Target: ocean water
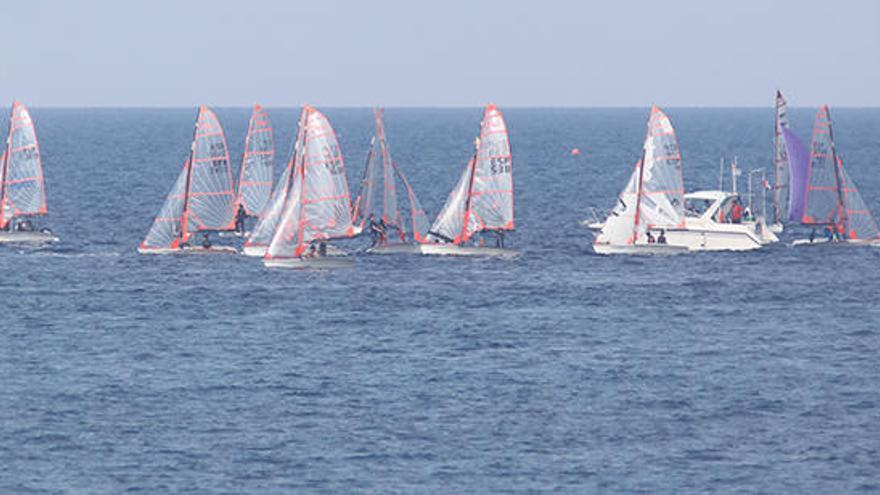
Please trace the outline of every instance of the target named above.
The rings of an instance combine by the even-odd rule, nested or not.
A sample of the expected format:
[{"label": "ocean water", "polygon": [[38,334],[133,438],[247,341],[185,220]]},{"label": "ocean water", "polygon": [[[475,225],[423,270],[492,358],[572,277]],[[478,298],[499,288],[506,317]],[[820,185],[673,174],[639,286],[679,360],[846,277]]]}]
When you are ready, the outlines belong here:
[{"label": "ocean water", "polygon": [[[0,493],[376,492],[381,493],[617,492],[628,493],[828,493],[880,491],[880,340],[878,300],[880,249],[773,246],[751,253],[706,253],[666,258],[601,257],[590,254],[591,235],[579,225],[589,207],[610,208],[639,156],[649,109],[507,109],[513,151],[518,231],[510,239],[524,254],[515,261],[357,256],[355,269],[331,272],[268,271],[257,260],[240,257],[147,257],[135,252],[187,155],[196,109],[34,109],[47,181],[50,216],[44,220],[63,240],[44,249],[0,247],[0,295],[4,308],[0,339]],[[466,163],[482,111],[471,109],[388,109],[385,120],[393,154],[431,215],[436,214]],[[688,189],[717,187],[718,158],[736,156],[743,169],[771,166],[772,108],[765,109],[666,109],[679,134]],[[876,173],[880,109],[832,109],[839,152],[873,212],[880,213],[880,174]],[[368,109],[325,109],[339,135],[353,189],[360,175],[373,121]],[[237,167],[250,110],[219,109]],[[280,170],[294,133],[297,109],[269,109],[276,131]],[[794,130],[808,141],[814,109],[791,110]]]}]

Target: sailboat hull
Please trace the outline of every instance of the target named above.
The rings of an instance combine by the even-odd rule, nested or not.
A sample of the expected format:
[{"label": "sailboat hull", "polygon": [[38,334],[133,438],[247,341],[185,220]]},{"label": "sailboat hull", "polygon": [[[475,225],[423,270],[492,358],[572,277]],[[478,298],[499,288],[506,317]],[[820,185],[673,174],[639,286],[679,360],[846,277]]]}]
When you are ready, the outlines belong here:
[{"label": "sailboat hull", "polygon": [[419,244],[391,243],[393,244],[388,244],[372,247],[366,250],[366,253],[371,254],[385,255],[404,254],[420,254],[421,252]]},{"label": "sailboat hull", "polygon": [[796,239],[790,245],[794,247],[807,246],[818,246],[825,245],[857,247],[862,246],[871,246],[880,247],[880,240],[844,240],[842,241],[830,240],[824,237],[812,239]]},{"label": "sailboat hull", "polygon": [[642,244],[622,245],[602,244],[598,243],[593,245],[593,249],[596,254],[607,255],[672,255],[683,254],[689,252],[688,247],[665,244]]},{"label": "sailboat hull", "polygon": [[314,269],[318,270],[325,269],[332,269],[351,268],[354,264],[354,260],[346,256],[320,256],[318,257],[277,258],[267,259],[264,260],[264,266],[268,268],[295,269]]},{"label": "sailboat hull", "polygon": [[239,252],[236,248],[229,246],[213,246],[209,248],[206,248],[198,246],[187,246],[182,249],[178,248],[138,248],[138,253],[142,254],[163,255],[188,255],[227,254],[236,254]]},{"label": "sailboat hull", "polygon": [[55,242],[59,241],[59,238],[50,232],[34,231],[0,231],[0,244],[7,243],[18,243],[41,244]]},{"label": "sailboat hull", "polygon": [[245,245],[242,250],[242,254],[246,256],[253,257],[264,257],[267,251],[267,246],[255,245],[250,245],[252,246]]},{"label": "sailboat hull", "polygon": [[520,255],[520,251],[502,248],[471,246],[460,246],[453,244],[434,243],[436,244],[419,244],[419,252],[423,255],[456,256],[479,257],[513,258]]}]

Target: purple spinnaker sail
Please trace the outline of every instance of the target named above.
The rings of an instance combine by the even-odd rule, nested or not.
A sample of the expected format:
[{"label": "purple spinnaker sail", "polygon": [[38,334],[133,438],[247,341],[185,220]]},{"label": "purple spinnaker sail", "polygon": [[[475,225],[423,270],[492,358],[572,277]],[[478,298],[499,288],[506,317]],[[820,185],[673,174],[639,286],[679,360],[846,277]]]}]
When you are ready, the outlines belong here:
[{"label": "purple spinnaker sail", "polygon": [[788,221],[800,222],[804,212],[804,203],[809,163],[809,154],[802,140],[787,127],[781,129],[785,143],[789,165],[789,210]]}]

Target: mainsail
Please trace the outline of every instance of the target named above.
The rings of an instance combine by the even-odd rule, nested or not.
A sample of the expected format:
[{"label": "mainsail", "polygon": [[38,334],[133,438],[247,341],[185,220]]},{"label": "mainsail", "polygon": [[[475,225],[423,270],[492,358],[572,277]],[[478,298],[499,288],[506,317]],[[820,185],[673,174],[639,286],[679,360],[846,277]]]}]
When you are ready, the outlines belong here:
[{"label": "mainsail", "polygon": [[651,110],[642,157],[638,162],[626,186],[618,198],[618,202],[603,227],[595,242],[619,245],[624,244],[633,244],[639,241],[648,229],[684,227],[684,191],[680,151],[674,129],[668,117],[654,105]]},{"label": "mainsail", "polygon": [[480,136],[476,142],[476,150],[430,230],[430,234],[443,241],[458,244],[466,242],[476,233],[486,230],[511,230],[515,229],[514,214],[514,198],[512,174],[512,160],[507,129],[501,112],[495,105],[491,104],[486,107],[481,124]]},{"label": "mainsail", "polygon": [[247,215],[261,216],[269,200],[272,189],[274,170],[274,144],[272,128],[268,114],[259,105],[255,105],[249,123],[248,133],[245,142],[239,181],[239,188],[236,203],[242,206]]},{"label": "mainsail", "polygon": [[[384,127],[383,113],[381,109],[374,110],[375,134],[370,143],[360,194],[355,203],[353,218],[356,223],[362,230],[370,219],[381,220],[388,226],[397,229],[401,240],[406,240],[409,231],[413,240],[422,241],[427,230],[427,223],[425,214],[403,173],[391,158]],[[401,181],[407,196],[406,208],[401,208],[397,178]],[[411,222],[405,222],[403,209],[408,209]]]},{"label": "mainsail", "polygon": [[834,223],[836,215],[838,215],[842,199],[838,185],[839,181],[836,163],[836,151],[834,145],[832,123],[827,106],[823,106],[818,112],[815,119],[810,150],[810,161],[806,183],[804,212],[801,223],[813,225]]},{"label": "mainsail", "polygon": [[303,141],[306,119],[309,113],[307,106],[302,110],[298,125],[297,136],[290,154],[288,163],[273,191],[267,206],[255,227],[245,243],[245,247],[254,246],[268,246],[276,232],[279,223],[284,213],[284,208],[288,201],[288,197],[294,185],[296,164],[298,164],[303,147]]},{"label": "mainsail", "polygon": [[189,241],[194,231],[232,230],[234,223],[232,177],[227,146],[223,130],[215,114],[203,105],[199,111],[195,127],[190,156],[158,215],[141,245],[142,249],[159,249],[176,248]]},{"label": "mainsail", "polygon": [[786,217],[785,206],[788,200],[789,190],[789,172],[788,155],[785,140],[783,136],[783,129],[788,128],[787,104],[781,92],[777,90],[776,96],[774,134],[774,169],[775,179],[773,188],[774,210],[774,223],[781,223]]},{"label": "mainsail", "polygon": [[301,158],[294,166],[294,183],[281,220],[266,253],[266,259],[297,257],[302,256],[313,240],[353,236],[354,231],[350,198],[343,160],[335,133],[324,115],[312,107],[305,106],[306,115]]},{"label": "mainsail", "polygon": [[44,215],[47,211],[44,183],[40,152],[33,120],[24,105],[15,100],[12,107],[6,147],[0,168],[0,228],[5,228],[14,217],[30,215]]}]

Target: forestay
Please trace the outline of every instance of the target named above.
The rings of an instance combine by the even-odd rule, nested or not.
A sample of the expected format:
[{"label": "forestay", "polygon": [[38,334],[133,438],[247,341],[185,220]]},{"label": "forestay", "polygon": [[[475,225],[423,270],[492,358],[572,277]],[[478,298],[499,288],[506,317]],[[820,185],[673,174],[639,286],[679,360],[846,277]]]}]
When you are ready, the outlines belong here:
[{"label": "forestay", "polygon": [[236,203],[242,206],[246,214],[252,216],[261,216],[267,205],[272,191],[274,171],[274,146],[273,131],[268,115],[262,107],[255,105],[249,123],[239,180],[239,188]]},{"label": "forestay", "polygon": [[29,215],[42,215],[47,212],[47,208],[40,152],[35,129],[31,116],[25,106],[16,101],[12,106],[8,136],[0,174],[3,189],[0,193],[0,227],[5,228],[14,217]]},{"label": "forestay", "polygon": [[281,220],[267,251],[266,258],[301,257],[313,240],[351,236],[355,233],[351,216],[351,204],[343,160],[335,133],[326,118],[317,110],[307,106],[302,157],[295,169],[294,187]]}]

